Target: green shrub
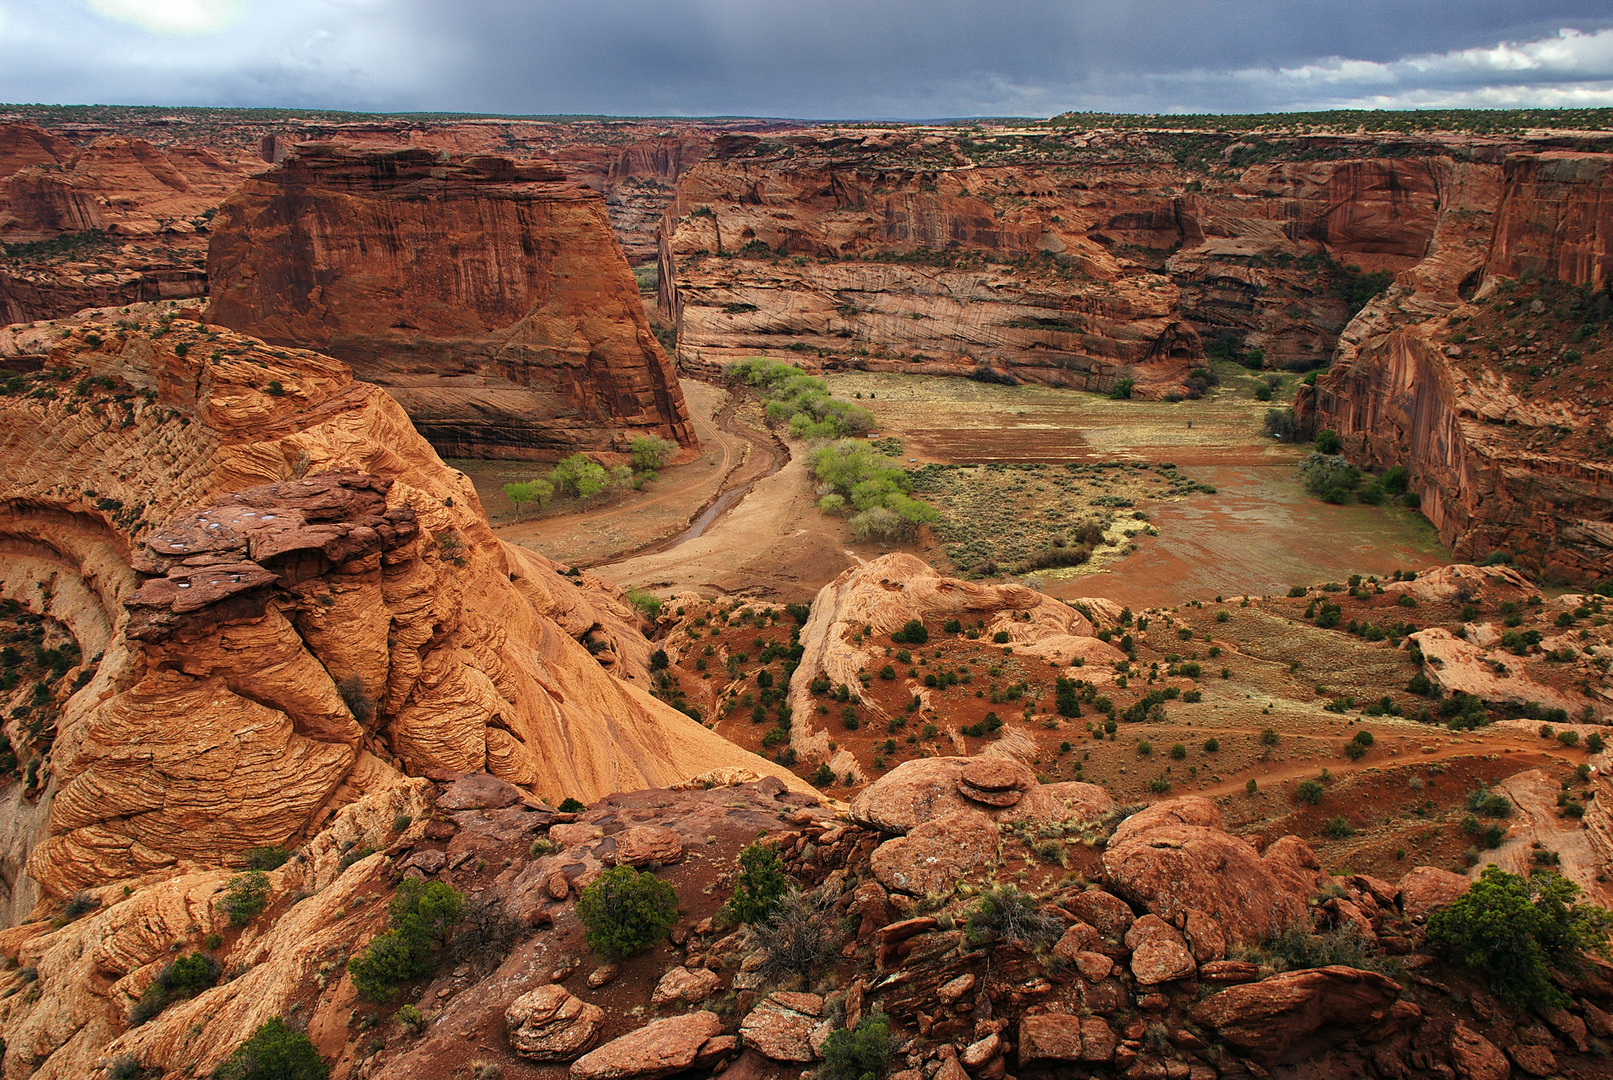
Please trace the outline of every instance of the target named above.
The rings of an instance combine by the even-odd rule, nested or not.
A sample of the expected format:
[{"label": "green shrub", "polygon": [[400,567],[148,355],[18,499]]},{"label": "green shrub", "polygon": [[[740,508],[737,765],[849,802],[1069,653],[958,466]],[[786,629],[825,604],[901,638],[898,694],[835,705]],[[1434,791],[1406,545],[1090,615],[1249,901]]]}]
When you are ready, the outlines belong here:
[{"label": "green shrub", "polygon": [[891,638],[893,642],[901,644],[926,644],[929,639],[928,631],[921,620],[911,619],[899,630],[892,633]]},{"label": "green shrub", "polygon": [[224,894],[218,905],[228,918],[231,926],[244,926],[263,911],[267,906],[271,891],[271,886],[266,874],[261,871],[254,870],[230,878],[225,886]]},{"label": "green shrub", "polygon": [[543,479],[505,483],[502,489],[505,495],[515,506],[518,515],[525,504],[535,502],[540,510],[544,508],[553,496],[554,483]]},{"label": "green shrub", "polygon": [[1578,744],[1580,738],[1579,731],[1568,729],[1559,732],[1557,736],[1559,742],[1566,747],[1572,747]]},{"label": "green shrub", "polygon": [[653,620],[658,618],[664,602],[652,593],[641,590],[629,590],[625,595],[625,600],[647,618]]},{"label": "green shrub", "polygon": [[586,811],[587,805],[574,798],[568,797],[560,803],[558,810],[563,813],[578,813]]},{"label": "green shrub", "polygon": [[330,1070],[306,1033],[288,1028],[281,1017],[275,1016],[262,1025],[214,1072],[215,1080],[329,1080]]},{"label": "green shrub", "polygon": [[1322,830],[1325,836],[1331,839],[1343,839],[1355,834],[1356,830],[1347,819],[1341,816],[1335,816],[1324,823]]},{"label": "green shrub", "polygon": [[1216,753],[1219,749],[1219,744],[1218,739],[1211,737],[1203,742],[1203,748],[1206,753]]},{"label": "green shrub", "polygon": [[626,957],[645,950],[663,939],[678,919],[678,900],[673,888],[648,871],[640,871],[628,866],[617,866],[606,871],[582,892],[576,904],[576,912],[585,929],[585,942],[595,953],[608,958]]},{"label": "green shrub", "polygon": [[896,1056],[896,1044],[890,1034],[888,1021],[884,1015],[876,1013],[863,1017],[853,1031],[838,1028],[829,1035],[822,1048],[823,1062],[817,1073],[821,1080],[878,1080],[885,1075]]},{"label": "green shrub", "polygon": [[650,436],[642,436],[635,439],[628,445],[634,468],[643,471],[659,470],[677,453],[677,446],[670,441]]},{"label": "green shrub", "polygon": [[606,488],[610,479],[605,468],[579,453],[560,460],[548,478],[555,488],[568,492],[580,498],[587,498],[598,494]]},{"label": "green shrub", "polygon": [[1323,429],[1318,431],[1315,440],[1317,451],[1326,455],[1333,455],[1338,453],[1341,446],[1341,440],[1337,432],[1331,429]]},{"label": "green shrub", "polygon": [[257,871],[268,871],[278,869],[289,860],[291,852],[282,845],[252,847],[241,853],[247,869]]},{"label": "green shrub", "polygon": [[391,929],[373,938],[360,955],[349,959],[348,966],[353,982],[360,994],[384,1003],[394,996],[400,983],[423,976],[434,970],[439,960],[437,949],[464,915],[463,895],[445,883],[405,880],[399,884],[389,905]]},{"label": "green shrub", "polygon": [[1315,780],[1305,780],[1300,783],[1297,790],[1297,796],[1301,801],[1311,805],[1316,805],[1321,802],[1325,794],[1325,789],[1321,783]]},{"label": "green shrub", "polygon": [[1504,795],[1492,792],[1482,786],[1469,793],[1468,801],[1469,809],[1484,815],[1494,817],[1507,817],[1512,813],[1513,803]]},{"label": "green shrub", "polygon": [[141,1025],[153,1018],[173,1002],[193,997],[216,984],[221,974],[220,964],[213,958],[203,953],[194,953],[177,958],[163,968],[132,1009],[128,1021],[131,1027]]},{"label": "green shrub", "polygon": [[752,924],[766,923],[775,912],[790,886],[777,851],[772,845],[759,842],[750,845],[740,852],[738,858],[739,870],[733,892],[726,906],[727,912],[738,922]]},{"label": "green shrub", "polygon": [[1607,937],[1613,921],[1603,908],[1575,903],[1581,893],[1578,885],[1552,872],[1538,872],[1528,879],[1490,865],[1464,895],[1427,918],[1427,941],[1439,951],[1488,979],[1491,989],[1504,1000],[1523,1007],[1547,1009],[1566,1006],[1569,997],[1552,983],[1552,972],[1573,973],[1587,951],[1608,955]]}]

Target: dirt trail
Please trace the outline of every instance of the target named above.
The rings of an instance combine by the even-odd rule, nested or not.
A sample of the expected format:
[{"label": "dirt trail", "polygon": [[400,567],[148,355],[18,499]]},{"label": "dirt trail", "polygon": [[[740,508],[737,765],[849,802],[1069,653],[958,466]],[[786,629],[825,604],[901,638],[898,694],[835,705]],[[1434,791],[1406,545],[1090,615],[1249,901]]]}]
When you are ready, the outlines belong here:
[{"label": "dirt trail", "polygon": [[[622,494],[601,506],[494,525],[502,539],[539,551],[560,562],[587,567],[672,543],[724,495],[776,470],[788,452],[769,435],[740,418],[740,404],[725,389],[702,383],[684,382],[684,392],[703,451],[696,461],[662,470],[660,480],[641,491]],[[491,491],[481,491],[485,505],[493,500]]]}]

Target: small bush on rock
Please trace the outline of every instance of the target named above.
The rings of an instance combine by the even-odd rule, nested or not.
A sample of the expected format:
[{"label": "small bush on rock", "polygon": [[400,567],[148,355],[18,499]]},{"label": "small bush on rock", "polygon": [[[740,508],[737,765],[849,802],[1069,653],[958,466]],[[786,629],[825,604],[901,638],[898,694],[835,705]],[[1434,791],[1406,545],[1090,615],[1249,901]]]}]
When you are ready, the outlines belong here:
[{"label": "small bush on rock", "polygon": [[261,871],[255,870],[231,877],[225,886],[223,897],[217,905],[228,916],[231,926],[244,926],[264,910],[267,906],[271,888],[266,874]]},{"label": "small bush on rock", "polygon": [[281,1017],[275,1016],[262,1025],[214,1072],[215,1080],[329,1080],[330,1070],[305,1032],[289,1029]]},{"label": "small bush on rock", "polygon": [[388,1001],[395,995],[400,983],[422,976],[435,969],[439,957],[436,950],[464,915],[463,895],[445,883],[406,880],[400,884],[390,904],[391,929],[371,940],[361,954],[349,960],[348,966],[355,987],[365,996],[380,1002]]},{"label": "small bush on rock", "polygon": [[891,1037],[887,1018],[881,1013],[863,1017],[854,1030],[837,1029],[829,1035],[823,1046],[823,1063],[818,1072],[820,1080],[876,1080],[885,1075],[896,1056],[896,1043]]},{"label": "small bush on rock", "polygon": [[576,911],[585,928],[585,943],[597,954],[611,958],[626,957],[645,950],[664,938],[678,918],[678,900],[673,888],[650,872],[637,870],[628,866],[617,866],[606,871],[583,891],[576,904]]},{"label": "small bush on rock", "polygon": [[193,953],[179,958],[164,967],[131,1011],[129,1021],[131,1027],[143,1024],[156,1016],[171,1003],[194,996],[216,984],[221,973],[219,962],[204,953]]},{"label": "small bush on rock", "polygon": [[977,944],[993,940],[1018,944],[1033,950],[1051,945],[1062,933],[1063,927],[1060,919],[1041,911],[1033,898],[1012,885],[998,885],[982,894],[968,912],[967,934],[970,941]]},{"label": "small bush on rock", "polygon": [[771,981],[799,976],[810,982],[812,972],[833,958],[838,940],[835,915],[828,902],[820,896],[792,891],[780,901],[771,922],[755,928],[755,936],[766,957],[760,971],[764,979]]},{"label": "small bush on rock", "polygon": [[791,886],[788,877],[784,874],[777,850],[772,845],[757,842],[742,850],[738,856],[739,870],[733,893],[725,907],[725,912],[739,923],[760,924],[770,921]]},{"label": "small bush on rock", "polygon": [[1552,983],[1552,973],[1578,970],[1585,952],[1609,955],[1608,936],[1613,927],[1613,916],[1596,905],[1575,904],[1581,893],[1576,883],[1551,872],[1540,872],[1527,879],[1491,865],[1463,896],[1428,917],[1427,940],[1437,949],[1487,978],[1493,991],[1504,1000],[1517,1005],[1544,1009],[1566,1006],[1569,997]]}]

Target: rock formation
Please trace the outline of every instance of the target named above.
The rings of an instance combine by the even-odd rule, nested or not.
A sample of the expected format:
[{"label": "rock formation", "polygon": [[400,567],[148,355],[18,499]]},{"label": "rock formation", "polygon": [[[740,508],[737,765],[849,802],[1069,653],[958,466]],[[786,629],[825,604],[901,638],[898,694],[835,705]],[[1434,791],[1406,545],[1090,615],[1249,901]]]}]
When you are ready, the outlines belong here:
[{"label": "rock formation", "polygon": [[[861,640],[864,627],[877,635],[888,635],[915,619],[922,623],[964,618],[987,623],[979,633],[991,638],[1001,633],[1027,654],[1065,666],[1077,660],[1106,664],[1121,658],[1120,651],[1093,636],[1094,628],[1087,618],[1069,605],[1017,584],[992,585],[944,577],[918,557],[899,551],[853,567],[820,590],[799,639],[804,653],[790,683],[790,703],[795,719],[790,742],[799,754],[825,753],[829,739],[827,733],[812,728],[812,683],[825,679],[829,685],[856,685],[863,670],[880,668],[885,649]],[[928,689],[917,681],[910,683],[913,694],[925,698]],[[877,719],[884,720],[876,704],[865,705]]]},{"label": "rock formation", "polygon": [[[1610,239],[1603,192],[1611,154],[1521,153],[1507,157],[1503,166],[1469,164],[1458,171],[1441,208],[1428,259],[1404,273],[1389,293],[1370,304],[1344,332],[1333,368],[1296,404],[1303,424],[1338,431],[1351,460],[1372,468],[1405,467],[1424,512],[1459,558],[1474,559],[1503,551],[1556,580],[1596,582],[1613,560],[1613,473],[1605,463],[1613,432],[1606,425],[1606,393],[1596,388],[1609,359],[1596,334],[1602,316],[1562,290],[1565,284],[1594,290],[1605,278]],[[1549,279],[1522,298],[1512,298],[1522,277]]]},{"label": "rock formation", "polygon": [[140,138],[104,136],[80,146],[28,124],[0,125],[0,240],[18,243],[67,239],[75,242],[55,251],[47,246],[0,263],[0,321],[17,322],[60,317],[85,308],[200,296],[205,293],[206,230],[211,209],[249,173],[245,155],[188,144],[158,147]]},{"label": "rock formation", "polygon": [[646,321],[635,285],[611,234],[598,195],[571,183],[554,165],[419,149],[367,150],[311,143],[279,166],[252,179],[220,207],[209,251],[210,321],[278,343],[324,349],[353,364],[358,375],[388,387],[433,446],[457,456],[558,457],[578,450],[623,451],[634,436],[655,435],[692,445],[693,437],[679,387]]},{"label": "rock formation", "polygon": [[[57,740],[43,762],[50,813],[46,835],[29,838],[28,877],[49,893],[227,861],[245,848],[309,838],[345,804],[427,770],[487,771],[550,801],[676,781],[727,766],[790,775],[741,751],[646,694],[648,649],[633,610],[607,586],[492,538],[468,480],[443,466],[390,398],[327,356],[279,349],[195,322],[165,319],[152,322],[79,323],[51,332],[50,374],[35,376],[32,391],[0,398],[0,444],[17,467],[7,478],[3,541],[24,566],[73,584],[52,589],[48,614],[77,626],[78,641],[104,643],[98,667],[62,709]],[[37,602],[40,593],[14,569],[5,584]]]}]

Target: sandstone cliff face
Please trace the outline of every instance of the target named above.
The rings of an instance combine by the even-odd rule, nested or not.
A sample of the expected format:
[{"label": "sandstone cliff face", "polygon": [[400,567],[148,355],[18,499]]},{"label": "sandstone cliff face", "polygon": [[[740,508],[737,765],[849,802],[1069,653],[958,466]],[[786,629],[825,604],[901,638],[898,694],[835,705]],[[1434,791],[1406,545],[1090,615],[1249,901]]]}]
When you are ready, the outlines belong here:
[{"label": "sandstone cliff face", "polygon": [[612,237],[598,196],[566,181],[557,166],[486,156],[461,157],[425,150],[367,151],[316,143],[245,185],[219,209],[209,253],[210,320],[275,342],[323,348],[353,363],[358,374],[388,387],[427,438],[446,454],[552,459],[578,450],[622,451],[634,437],[650,434],[693,444],[692,429],[671,367],[647,325],[634,282]]},{"label": "sandstone cliff face", "polygon": [[9,242],[49,240],[65,234],[97,232],[99,240],[64,255],[46,253],[0,263],[0,320],[18,322],[61,317],[85,308],[204,295],[207,212],[248,174],[250,159],[244,153],[184,144],[158,147],[142,139],[108,135],[79,146],[27,125],[0,125],[0,238]]},{"label": "sandstone cliff face", "polygon": [[1604,286],[1607,282],[1613,245],[1613,154],[1549,152],[1509,155],[1504,166],[1504,189],[1496,217],[1494,242],[1486,269],[1490,277],[1517,278],[1532,275],[1561,280],[1576,285]]},{"label": "sandstone cliff face", "polygon": [[[1460,559],[1479,559],[1503,551],[1557,580],[1596,582],[1613,562],[1613,471],[1607,463],[1607,397],[1599,378],[1609,363],[1595,304],[1563,285],[1592,286],[1603,276],[1611,238],[1603,202],[1604,177],[1613,155],[1557,154],[1510,155],[1503,166],[1467,163],[1454,168],[1427,258],[1401,275],[1396,285],[1362,311],[1341,336],[1333,368],[1297,404],[1302,422],[1339,431],[1350,459],[1370,468],[1406,467],[1425,514]],[[1519,292],[1518,276],[1549,279]]]},{"label": "sandstone cliff face", "polygon": [[764,141],[736,136],[716,142],[711,155],[684,175],[662,227],[661,308],[679,327],[679,360],[688,370],[708,372],[741,355],[792,353],[827,366],[958,374],[994,367],[1026,381],[1106,391],[1126,377],[1150,397],[1171,393],[1203,355],[1199,338],[1232,334],[1274,366],[1303,368],[1324,362],[1352,312],[1338,286],[1349,271],[1405,271],[1427,257],[1441,209],[1463,168],[1444,146],[1422,146],[1423,157],[1379,158],[1370,140],[1296,146],[1292,152],[1326,160],[1276,161],[1206,175],[1172,160],[1171,140],[1096,134],[1064,146],[985,153],[956,136],[906,129],[876,134],[818,129]]},{"label": "sandstone cliff face", "polygon": [[[718,767],[784,772],[739,750],[642,691],[650,647],[631,608],[608,587],[493,539],[468,480],[443,466],[391,398],[327,356],[276,349],[196,322],[78,323],[63,337],[52,327],[49,373],[0,401],[0,446],[15,465],[6,482],[0,544],[72,584],[46,592],[50,616],[78,624],[80,641],[106,643],[92,678],[64,704],[55,743],[44,763],[49,834],[23,836],[29,877],[48,893],[220,863],[246,847],[312,836],[340,806],[426,770],[489,771],[551,801],[671,782]],[[37,601],[41,590],[13,572],[3,582]]]}]

